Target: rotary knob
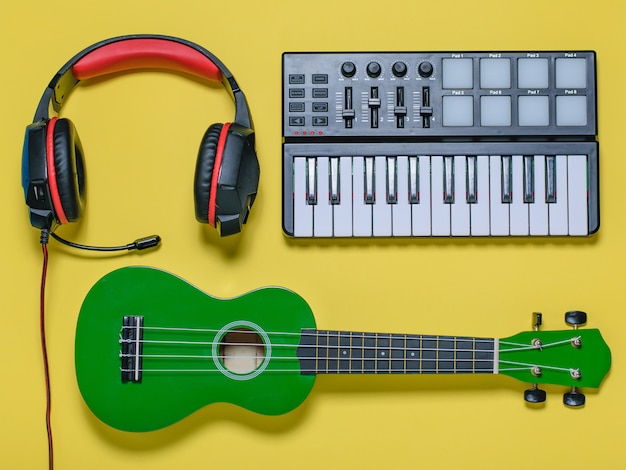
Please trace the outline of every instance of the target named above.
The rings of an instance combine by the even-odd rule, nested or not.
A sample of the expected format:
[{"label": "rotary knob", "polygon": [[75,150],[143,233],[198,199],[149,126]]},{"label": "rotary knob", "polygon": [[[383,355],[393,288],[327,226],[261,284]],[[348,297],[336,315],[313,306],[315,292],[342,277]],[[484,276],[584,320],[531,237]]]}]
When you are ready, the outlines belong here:
[{"label": "rotary knob", "polygon": [[341,73],[346,77],[352,77],[355,75],[356,71],[356,67],[354,63],[349,61],[348,62],[344,62],[341,67]]},{"label": "rotary knob", "polygon": [[398,61],[393,64],[392,68],[392,72],[394,76],[399,77],[403,77],[406,75],[407,71],[407,65],[403,62]]},{"label": "rotary knob", "polygon": [[425,61],[426,62],[421,62],[418,67],[418,71],[419,75],[425,78],[426,78],[431,76],[433,72],[433,67],[432,63]]},{"label": "rotary knob", "polygon": [[370,62],[367,66],[366,71],[368,76],[372,78],[375,78],[381,75],[381,67],[379,63],[375,62]]}]

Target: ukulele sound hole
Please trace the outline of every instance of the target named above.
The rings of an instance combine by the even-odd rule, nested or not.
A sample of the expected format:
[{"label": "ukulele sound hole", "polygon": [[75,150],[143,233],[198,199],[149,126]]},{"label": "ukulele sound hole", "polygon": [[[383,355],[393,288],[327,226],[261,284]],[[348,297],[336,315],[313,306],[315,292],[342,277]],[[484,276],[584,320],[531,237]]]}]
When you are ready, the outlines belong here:
[{"label": "ukulele sound hole", "polygon": [[229,332],[223,336],[220,346],[220,353],[221,361],[224,367],[231,372],[237,374],[247,374],[258,368],[264,360],[264,348],[262,339],[255,331],[244,329],[237,329]]}]

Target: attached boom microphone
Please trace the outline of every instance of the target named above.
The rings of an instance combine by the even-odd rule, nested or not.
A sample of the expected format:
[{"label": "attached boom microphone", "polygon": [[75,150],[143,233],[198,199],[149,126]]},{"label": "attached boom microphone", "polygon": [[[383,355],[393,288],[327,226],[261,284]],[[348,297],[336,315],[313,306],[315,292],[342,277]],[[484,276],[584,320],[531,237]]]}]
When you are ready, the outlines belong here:
[{"label": "attached boom microphone", "polygon": [[112,252],[119,251],[143,250],[155,247],[160,244],[161,238],[158,234],[140,238],[131,243],[124,245],[108,247],[84,245],[68,241],[64,239],[52,232],[48,233],[57,241],[70,247],[80,249],[92,251]]},{"label": "attached boom microphone", "polygon": [[156,235],[150,235],[152,236],[145,237],[138,239],[133,242],[133,247],[128,249],[130,250],[134,249],[142,250],[158,246],[161,240],[160,236]]}]

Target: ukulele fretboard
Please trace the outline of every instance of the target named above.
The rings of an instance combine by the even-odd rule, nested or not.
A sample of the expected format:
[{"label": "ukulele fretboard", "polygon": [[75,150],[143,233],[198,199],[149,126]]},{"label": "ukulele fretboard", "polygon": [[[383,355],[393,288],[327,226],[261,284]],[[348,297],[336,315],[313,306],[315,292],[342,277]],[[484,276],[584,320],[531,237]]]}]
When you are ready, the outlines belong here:
[{"label": "ukulele fretboard", "polygon": [[494,373],[494,364],[497,359],[497,342],[492,338],[391,334],[341,331],[304,329],[297,352],[303,374],[359,373],[388,374],[396,373],[403,374]]}]

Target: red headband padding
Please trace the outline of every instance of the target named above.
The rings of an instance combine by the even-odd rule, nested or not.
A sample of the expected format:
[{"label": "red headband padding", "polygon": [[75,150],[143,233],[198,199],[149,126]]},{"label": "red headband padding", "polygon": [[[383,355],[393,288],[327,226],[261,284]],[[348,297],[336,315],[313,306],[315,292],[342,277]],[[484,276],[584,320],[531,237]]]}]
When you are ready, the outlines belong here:
[{"label": "red headband padding", "polygon": [[72,73],[76,79],[83,80],[97,77],[112,73],[140,69],[160,69],[173,70],[201,77],[212,81],[221,82],[222,75],[218,67],[206,56],[197,50],[187,45],[177,42],[164,39],[151,39],[138,38],[124,40],[108,44],[96,49],[77,61],[72,68]]}]

